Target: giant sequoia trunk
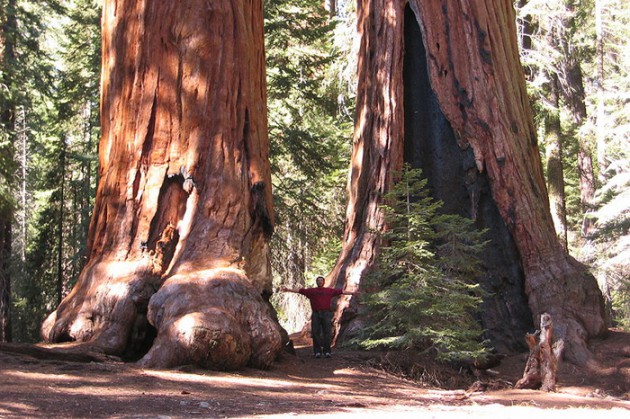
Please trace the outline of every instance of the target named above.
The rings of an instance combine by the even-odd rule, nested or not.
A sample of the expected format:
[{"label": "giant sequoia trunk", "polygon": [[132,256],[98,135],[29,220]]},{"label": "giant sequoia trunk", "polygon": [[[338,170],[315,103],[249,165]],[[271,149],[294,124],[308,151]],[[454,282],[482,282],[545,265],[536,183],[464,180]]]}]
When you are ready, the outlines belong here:
[{"label": "giant sequoia trunk", "polygon": [[46,341],[83,341],[108,353],[141,359],[142,365],[161,368],[189,362],[216,369],[234,369],[248,364],[259,367],[269,366],[281,348],[281,330],[267,301],[271,288],[268,242],[273,228],[268,150],[261,1],[154,1],[106,0],[103,10],[102,137],[100,145],[100,180],[88,238],[89,260],[73,290],[45,322],[41,330]]},{"label": "giant sequoia trunk", "polygon": [[[493,244],[485,260],[488,270],[485,287],[495,294],[484,305],[484,325],[503,348],[510,349],[537,317],[546,311],[556,319],[556,334],[567,341],[567,354],[573,361],[584,362],[590,357],[584,341],[589,337],[601,334],[606,330],[601,294],[593,277],[564,251],[554,232],[532,117],[517,48],[514,10],[509,0],[412,0],[408,2],[401,0],[366,0],[358,2],[359,28],[361,36],[357,114],[350,181],[346,231],[341,255],[331,275],[332,280],[351,289],[359,287],[362,277],[373,265],[378,249],[376,232],[384,228],[382,214],[379,208],[380,198],[391,182],[390,172],[400,169],[404,160],[423,168],[437,197],[445,201],[445,207],[474,216],[480,226],[490,227]],[[337,329],[343,333],[352,333],[357,308],[351,299],[338,304]],[[427,81],[422,81],[423,70]]]}]

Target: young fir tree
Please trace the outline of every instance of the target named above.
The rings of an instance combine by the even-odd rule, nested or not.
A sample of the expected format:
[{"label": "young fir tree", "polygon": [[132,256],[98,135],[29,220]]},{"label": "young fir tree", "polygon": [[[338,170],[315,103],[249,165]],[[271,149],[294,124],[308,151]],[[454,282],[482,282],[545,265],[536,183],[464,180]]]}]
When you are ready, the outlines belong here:
[{"label": "young fir tree", "polygon": [[486,244],[482,240],[483,231],[476,230],[471,220],[460,216],[440,213],[441,202],[431,198],[420,170],[406,167],[400,175],[400,180],[386,196],[384,211],[389,228],[382,236],[383,246],[376,265],[377,269],[368,276],[364,301],[369,313],[365,336],[359,339],[361,346],[369,349],[380,346],[403,349],[412,349],[436,353],[438,359],[449,360],[481,358],[487,352],[481,339],[482,330],[474,316],[481,301],[481,291],[475,280],[480,262],[477,256]]}]

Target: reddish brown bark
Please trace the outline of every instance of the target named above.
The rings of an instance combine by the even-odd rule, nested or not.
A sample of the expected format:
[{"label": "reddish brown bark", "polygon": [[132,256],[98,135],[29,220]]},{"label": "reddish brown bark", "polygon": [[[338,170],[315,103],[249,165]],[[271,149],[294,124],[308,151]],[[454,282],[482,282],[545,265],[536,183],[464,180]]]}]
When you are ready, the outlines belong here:
[{"label": "reddish brown bark", "polygon": [[443,110],[453,127],[472,147],[475,153],[478,169],[488,171],[493,197],[517,245],[525,274],[525,285],[530,307],[536,318],[546,311],[555,319],[557,335],[567,342],[567,355],[575,362],[584,362],[590,357],[584,341],[589,337],[605,333],[606,325],[601,293],[594,278],[579,264],[568,255],[556,238],[552,223],[532,117],[517,49],[514,11],[510,1],[496,0],[489,2],[440,2],[418,1],[419,16],[431,16],[431,21],[420,19],[425,32],[433,85]]},{"label": "reddish brown bark", "polygon": [[[593,277],[564,251],[554,232],[532,117],[518,55],[514,11],[511,2],[506,0],[479,1],[411,0],[411,4],[424,36],[432,90],[436,93],[442,111],[450,123],[462,148],[471,147],[474,152],[477,170],[487,174],[495,203],[516,244],[525,276],[525,285],[530,307],[535,318],[547,311],[555,318],[558,335],[567,341],[567,355],[576,362],[584,362],[590,357],[584,341],[606,330],[601,294]],[[376,250],[373,231],[382,227],[382,217],[378,208],[379,198],[388,185],[388,173],[400,166],[402,141],[402,93],[401,72],[403,0],[368,0],[358,3],[359,23],[361,38],[356,130],[353,151],[346,230],[342,253],[330,278],[352,289],[358,287],[365,270],[372,266]],[[347,304],[341,304],[336,319],[344,323],[343,315],[354,312]]]},{"label": "reddish brown bark", "polygon": [[[361,38],[358,67],[359,88],[357,94],[357,110],[348,191],[349,197],[346,215],[346,226],[342,250],[338,262],[329,276],[339,286],[343,285],[347,290],[353,292],[357,290],[365,270],[373,265],[378,249],[378,231],[382,231],[384,220],[379,205],[382,196],[388,189],[391,182],[391,173],[402,168],[403,158],[404,110],[402,105],[403,85],[403,34],[404,2],[387,0],[359,0],[357,4],[358,20],[358,31]],[[353,297],[341,296],[338,302],[335,322],[336,330],[356,314],[356,304],[351,304]]]},{"label": "reddish brown bark", "polygon": [[146,318],[157,331],[157,338],[142,364],[163,367],[192,362],[211,368],[236,369],[248,363],[262,367],[269,366],[281,347],[280,329],[263,295],[272,292],[267,244],[273,228],[268,150],[261,0],[241,2],[232,0],[173,2],[111,0],[104,3],[103,15],[102,138],[100,145],[100,180],[88,239],[89,260],[73,290],[41,328],[46,341],[86,340],[110,353],[137,356],[151,334]]}]

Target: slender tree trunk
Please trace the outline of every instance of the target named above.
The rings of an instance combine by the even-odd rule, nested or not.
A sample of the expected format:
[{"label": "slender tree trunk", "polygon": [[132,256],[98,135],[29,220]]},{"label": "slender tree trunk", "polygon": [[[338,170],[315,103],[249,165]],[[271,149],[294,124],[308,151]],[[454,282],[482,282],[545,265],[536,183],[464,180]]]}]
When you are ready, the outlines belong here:
[{"label": "slender tree trunk", "polygon": [[26,111],[22,106],[21,110],[19,131],[18,129],[17,137],[20,144],[20,172],[21,177],[20,182],[20,204],[22,211],[22,215],[19,228],[20,232],[20,259],[23,264],[26,260],[26,251],[28,240],[28,233],[27,222],[29,215],[29,210],[27,206],[28,186],[27,178],[28,172],[28,137],[26,131]]},{"label": "slender tree trunk", "polygon": [[[577,135],[578,145],[578,163],[579,185],[582,210],[584,217],[582,228],[582,234],[587,238],[594,227],[594,221],[589,217],[589,213],[594,211],[594,198],[596,187],[591,147],[585,133],[580,132],[587,120],[587,114],[582,70],[572,43],[565,31],[559,42],[562,49],[564,58],[561,64],[562,86],[561,91],[571,114]],[[575,26],[575,19],[571,18],[562,25],[568,28]],[[574,13],[573,7],[570,2],[566,4],[568,12]]]},{"label": "slender tree trunk", "polygon": [[546,136],[545,137],[547,173],[547,182],[549,193],[551,213],[557,236],[567,252],[568,250],[567,231],[564,174],[562,157],[563,153],[562,138],[559,110],[559,92],[557,75],[548,75],[551,81],[549,87],[549,99],[554,109],[546,115],[545,124],[545,128]]},{"label": "slender tree trunk", "polygon": [[[518,31],[518,34],[520,34],[519,44],[519,48],[530,51],[532,48],[532,35],[534,31],[533,26],[531,22],[531,16],[527,15],[521,20],[519,22],[521,26]],[[527,4],[529,0],[518,0],[518,8],[524,8]],[[526,73],[527,77],[530,75]],[[527,71],[526,69],[523,71]]]},{"label": "slender tree trunk", "polygon": [[0,342],[12,342],[10,309],[11,303],[11,279],[9,273],[9,260],[11,253],[11,223],[4,221],[0,223]]},{"label": "slender tree trunk", "polygon": [[60,190],[57,239],[57,270],[56,293],[56,304],[59,305],[62,299],[64,287],[63,256],[63,241],[64,222],[65,182],[66,160],[66,139],[65,134],[62,134],[61,139],[61,145],[60,166],[61,170],[60,179]]},{"label": "slender tree trunk", "polygon": [[267,368],[282,347],[281,330],[267,301],[271,288],[268,242],[273,229],[267,131],[261,0],[241,2],[235,0],[171,2],[107,0],[103,8],[102,138],[100,145],[100,178],[88,240],[89,259],[74,289],[42,326],[43,337],[51,341],[77,340],[101,347],[108,353],[138,357],[151,347],[142,360],[144,366],[161,367],[192,363],[215,369],[235,369],[247,364]]},{"label": "slender tree trunk", "polygon": [[596,125],[597,162],[599,167],[600,180],[608,164],[606,160],[605,123],[604,83],[604,51],[603,30],[602,7],[602,0],[595,0],[596,43],[596,70],[597,104]]},{"label": "slender tree trunk", "polygon": [[0,80],[0,108],[0,131],[0,140],[8,141],[8,145],[2,145],[0,149],[0,185],[3,189],[0,198],[0,342],[11,342],[11,323],[10,316],[11,294],[10,260],[12,248],[12,225],[14,214],[13,204],[10,196],[14,170],[15,115],[16,111],[15,102],[10,96],[15,80],[13,80],[15,72],[15,36],[17,29],[16,0],[8,0],[5,5],[6,7],[0,15],[0,66],[2,73]]},{"label": "slender tree trunk", "polygon": [[[584,217],[582,228],[582,234],[587,238],[594,227],[594,221],[589,217],[589,213],[594,211],[594,197],[596,188],[592,157],[592,151],[587,139],[578,132],[578,162],[579,186],[582,210]],[[585,100],[582,78],[582,73],[577,61],[570,59],[565,65],[566,86],[565,93],[566,101],[570,108],[575,126],[579,128],[583,126],[587,119]]]},{"label": "slender tree trunk", "polygon": [[327,10],[330,17],[332,18],[336,16],[337,14],[337,0],[324,0],[324,6],[325,10]]},{"label": "slender tree trunk", "polygon": [[[442,112],[452,127],[460,147],[473,149],[475,171],[487,175],[493,200],[514,241],[525,276],[525,289],[534,318],[547,312],[553,316],[557,325],[556,331],[567,343],[567,356],[575,362],[586,362],[590,356],[585,344],[585,338],[604,333],[606,329],[602,297],[595,280],[584,268],[566,253],[556,237],[549,209],[549,203],[522,69],[519,61],[513,5],[509,0],[466,0],[458,1],[412,0],[411,5],[423,34],[432,89],[435,93]],[[391,171],[401,167],[403,146],[402,69],[404,2],[396,0],[367,0],[358,2],[361,47],[359,61],[359,91],[357,101],[357,120],[353,149],[346,231],[341,255],[330,279],[351,289],[357,288],[365,271],[373,266],[376,249],[373,231],[383,228],[379,199],[389,186]],[[342,301],[336,317],[339,326],[345,324],[355,311],[347,301]]]}]

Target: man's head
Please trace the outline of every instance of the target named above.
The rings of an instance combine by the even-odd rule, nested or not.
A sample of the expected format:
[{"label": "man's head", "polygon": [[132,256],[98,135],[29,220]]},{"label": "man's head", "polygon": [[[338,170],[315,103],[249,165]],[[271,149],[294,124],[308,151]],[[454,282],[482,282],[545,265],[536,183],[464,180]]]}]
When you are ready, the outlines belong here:
[{"label": "man's head", "polygon": [[324,285],[325,280],[324,277],[320,276],[316,278],[316,283],[317,287],[323,287]]}]

